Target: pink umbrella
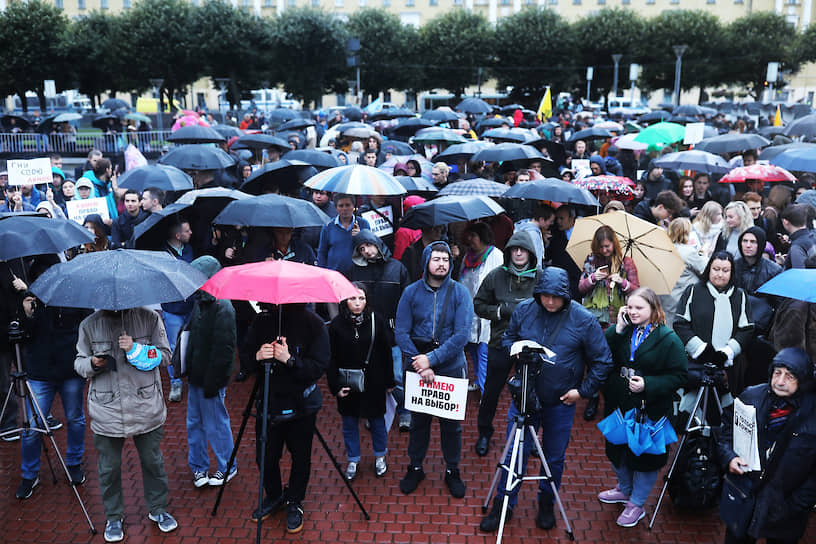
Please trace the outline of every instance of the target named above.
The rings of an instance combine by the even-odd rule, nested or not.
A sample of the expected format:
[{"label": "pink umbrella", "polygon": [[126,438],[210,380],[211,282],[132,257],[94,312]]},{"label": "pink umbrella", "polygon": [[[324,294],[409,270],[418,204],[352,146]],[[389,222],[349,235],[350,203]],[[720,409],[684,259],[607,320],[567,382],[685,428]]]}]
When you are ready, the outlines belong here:
[{"label": "pink umbrella", "polygon": [[182,127],[187,126],[194,126],[196,125],[209,127],[210,126],[208,122],[197,115],[185,115],[177,119],[173,125],[171,130],[175,131]]},{"label": "pink umbrella", "polygon": [[596,193],[605,192],[614,198],[620,200],[628,200],[633,198],[634,194],[632,190],[634,183],[630,179],[626,177],[607,175],[601,175],[597,176],[592,176],[580,179],[574,180],[572,184],[583,187],[597,195]]}]

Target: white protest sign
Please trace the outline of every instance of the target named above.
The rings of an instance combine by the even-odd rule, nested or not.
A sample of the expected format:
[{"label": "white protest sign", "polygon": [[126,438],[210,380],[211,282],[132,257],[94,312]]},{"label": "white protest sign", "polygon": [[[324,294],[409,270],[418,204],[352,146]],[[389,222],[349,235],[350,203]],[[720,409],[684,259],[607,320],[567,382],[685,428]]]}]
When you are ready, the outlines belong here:
[{"label": "white protest sign", "polygon": [[383,237],[394,232],[393,226],[394,220],[394,215],[392,205],[387,205],[382,207],[377,208],[377,211],[372,210],[361,213],[361,215],[369,224],[373,233],[379,237]]},{"label": "white protest sign", "polygon": [[67,213],[69,219],[78,223],[83,224],[86,217],[91,214],[99,214],[103,220],[110,219],[107,202],[107,198],[102,197],[92,198],[82,200],[75,199],[66,202]]},{"label": "white protest sign", "polygon": [[37,159],[23,160],[13,159],[9,160],[7,164],[8,176],[9,174],[8,183],[11,185],[25,185],[48,184],[52,184],[52,178],[51,163],[49,158],[39,158]]},{"label": "white protest sign", "polygon": [[735,399],[733,407],[734,411],[733,428],[733,451],[744,461],[749,464],[743,469],[747,471],[756,471],[761,470],[760,460],[758,446],[758,436],[756,416],[756,410],[754,406],[745,404],[738,399]]},{"label": "white protest sign", "polygon": [[692,145],[698,143],[704,139],[704,131],[705,123],[690,123],[685,126],[685,132],[683,144],[686,145]]},{"label": "white protest sign", "polygon": [[572,169],[575,173],[576,178],[581,179],[587,177],[592,176],[592,172],[590,166],[590,159],[572,159],[571,164]]},{"label": "white protest sign", "polygon": [[408,371],[406,375],[405,384],[405,408],[410,411],[424,413],[447,419],[458,420],[465,420],[468,380],[436,375],[434,383],[429,384],[424,382],[417,373]]}]

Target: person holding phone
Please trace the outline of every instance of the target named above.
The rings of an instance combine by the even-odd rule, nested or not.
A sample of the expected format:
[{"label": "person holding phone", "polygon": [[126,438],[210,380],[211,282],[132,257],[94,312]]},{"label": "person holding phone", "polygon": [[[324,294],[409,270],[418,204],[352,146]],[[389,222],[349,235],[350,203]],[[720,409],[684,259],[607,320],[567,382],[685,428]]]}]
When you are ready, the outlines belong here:
[{"label": "person holding phone", "polygon": [[370,229],[369,221],[355,215],[355,204],[353,195],[337,193],[334,198],[334,204],[338,215],[330,222],[324,226],[321,232],[318,248],[318,266],[335,270],[347,276],[353,265],[352,259],[353,253],[353,237],[363,229]]},{"label": "person holding phone", "polygon": [[[606,417],[619,408],[623,414],[634,408],[642,408],[651,420],[656,421],[671,414],[673,392],[685,383],[687,375],[687,361],[683,344],[678,335],[665,325],[665,316],[658,297],[651,288],[638,288],[629,295],[626,305],[619,309],[615,326],[607,329],[605,333],[615,366],[602,390],[605,398],[604,413]],[[612,464],[617,480],[616,487],[598,493],[599,502],[609,504],[625,504],[624,510],[617,519],[617,524],[624,527],[633,527],[645,516],[644,505],[657,479],[658,470],[666,464],[668,455],[643,454],[637,457],[626,444],[616,445],[606,441],[606,454]]]}]

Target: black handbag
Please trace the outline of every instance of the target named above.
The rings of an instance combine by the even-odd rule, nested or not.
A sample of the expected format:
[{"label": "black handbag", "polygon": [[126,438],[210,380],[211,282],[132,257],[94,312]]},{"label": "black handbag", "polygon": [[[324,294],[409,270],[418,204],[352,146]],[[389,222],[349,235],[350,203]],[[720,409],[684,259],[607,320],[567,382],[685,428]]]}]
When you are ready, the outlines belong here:
[{"label": "black handbag", "polygon": [[371,315],[371,338],[367,354],[362,369],[358,369],[338,368],[339,376],[339,383],[341,388],[346,387],[350,388],[352,392],[361,393],[365,391],[365,373],[373,348],[375,333],[375,320],[373,315]]},{"label": "black handbag", "polygon": [[733,535],[740,539],[745,537],[753,515],[756,499],[753,490],[753,481],[748,477],[736,477],[729,473],[724,477],[720,507],[720,516],[728,529]]}]

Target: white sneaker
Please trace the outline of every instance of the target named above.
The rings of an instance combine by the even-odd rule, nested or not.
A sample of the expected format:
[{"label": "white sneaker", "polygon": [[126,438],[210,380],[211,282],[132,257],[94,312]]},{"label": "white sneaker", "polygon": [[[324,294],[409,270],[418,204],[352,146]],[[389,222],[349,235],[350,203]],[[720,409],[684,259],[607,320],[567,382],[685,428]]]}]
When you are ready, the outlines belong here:
[{"label": "white sneaker", "polygon": [[207,472],[195,471],[194,474],[194,484],[196,488],[203,487],[209,483],[209,476]]},{"label": "white sneaker", "polygon": [[178,382],[174,382],[176,383],[171,383],[171,387],[168,399],[171,402],[180,402],[182,395],[182,384]]},{"label": "white sneaker", "polygon": [[375,472],[377,477],[383,477],[387,471],[387,466],[385,456],[377,457],[375,461]]},{"label": "white sneaker", "polygon": [[233,468],[233,470],[226,477],[222,471],[217,471],[209,478],[208,482],[210,486],[220,486],[234,478],[237,474],[237,468]]},{"label": "white sneaker", "polygon": [[358,463],[356,462],[349,462],[349,463],[345,472],[345,478],[350,481],[354,479],[356,475]]}]

